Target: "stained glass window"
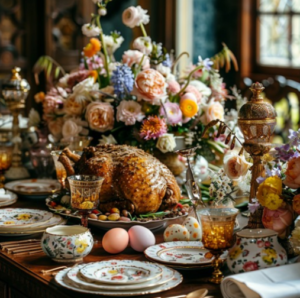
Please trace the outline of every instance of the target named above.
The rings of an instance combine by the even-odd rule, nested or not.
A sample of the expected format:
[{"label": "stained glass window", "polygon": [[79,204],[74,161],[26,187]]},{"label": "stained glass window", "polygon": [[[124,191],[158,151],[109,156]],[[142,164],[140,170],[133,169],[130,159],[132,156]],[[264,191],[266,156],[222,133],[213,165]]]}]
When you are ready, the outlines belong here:
[{"label": "stained glass window", "polygon": [[300,0],[260,0],[258,3],[257,17],[259,33],[258,63],[262,65],[273,65],[287,67],[300,67],[300,61]]}]

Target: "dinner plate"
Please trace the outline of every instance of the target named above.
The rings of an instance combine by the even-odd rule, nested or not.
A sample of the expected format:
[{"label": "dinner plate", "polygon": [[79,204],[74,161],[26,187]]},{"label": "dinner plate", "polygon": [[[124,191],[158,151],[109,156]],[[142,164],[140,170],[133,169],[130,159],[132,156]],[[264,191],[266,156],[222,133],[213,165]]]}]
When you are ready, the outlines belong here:
[{"label": "dinner plate", "polygon": [[80,273],[80,269],[86,265],[83,264],[69,270],[67,273],[68,278],[76,284],[81,288],[84,288],[88,290],[98,290],[125,291],[134,290],[143,288],[147,288],[157,286],[165,283],[172,279],[175,273],[175,271],[163,265],[158,265],[163,269],[162,274],[151,280],[143,283],[134,284],[116,285],[105,284],[97,283],[91,283],[85,280],[83,276]]},{"label": "dinner plate", "polygon": [[45,222],[49,220],[53,217],[53,213],[47,211],[41,210],[32,209],[18,208],[7,208],[3,209],[0,209],[0,227],[10,226],[31,226],[39,222]]},{"label": "dinner plate", "polygon": [[5,194],[9,194],[10,196],[10,198],[6,200],[0,201],[0,207],[3,207],[11,205],[15,203],[15,201],[16,203],[18,198],[16,194],[7,190]]},{"label": "dinner plate", "polygon": [[22,226],[24,225],[18,226],[9,226],[11,225],[4,226],[0,226],[0,232],[19,232],[35,230],[51,226],[60,224],[60,223],[64,218],[59,215],[55,214],[53,214],[51,218],[48,220],[44,222],[39,222],[30,226]]},{"label": "dinner plate", "polygon": [[25,179],[27,180],[23,180],[13,181],[9,182],[4,185],[5,189],[6,189],[15,193],[23,197],[33,199],[43,199],[47,197],[48,195],[60,190],[61,186],[59,182],[57,180],[51,179]]},{"label": "dinner plate", "polygon": [[87,280],[90,282],[96,282],[119,285],[130,284],[142,283],[153,279],[161,275],[163,271],[162,267],[158,266],[153,263],[133,260],[110,260],[108,261],[104,261],[92,263],[82,267],[80,270],[80,274]]},{"label": "dinner plate", "polygon": [[120,297],[125,296],[140,296],[144,295],[157,293],[169,290],[175,287],[181,283],[183,279],[181,274],[179,272],[175,271],[172,279],[165,283],[161,285],[150,288],[126,291],[118,290],[120,291],[100,290],[91,290],[85,289],[73,282],[68,279],[67,272],[71,269],[67,268],[58,272],[55,277],[55,281],[61,286],[70,290],[82,293],[89,294],[108,296]]}]

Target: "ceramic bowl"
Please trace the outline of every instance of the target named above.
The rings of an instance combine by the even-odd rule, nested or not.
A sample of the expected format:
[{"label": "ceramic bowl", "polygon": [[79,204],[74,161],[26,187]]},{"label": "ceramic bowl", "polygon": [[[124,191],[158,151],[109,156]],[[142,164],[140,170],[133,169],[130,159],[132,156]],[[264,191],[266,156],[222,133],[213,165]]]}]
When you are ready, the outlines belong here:
[{"label": "ceramic bowl", "polygon": [[41,240],[41,245],[44,252],[52,259],[57,262],[75,262],[82,261],[83,257],[88,255],[92,249],[94,243],[93,238],[89,230],[82,226],[76,225],[70,226],[58,225],[46,229]]}]

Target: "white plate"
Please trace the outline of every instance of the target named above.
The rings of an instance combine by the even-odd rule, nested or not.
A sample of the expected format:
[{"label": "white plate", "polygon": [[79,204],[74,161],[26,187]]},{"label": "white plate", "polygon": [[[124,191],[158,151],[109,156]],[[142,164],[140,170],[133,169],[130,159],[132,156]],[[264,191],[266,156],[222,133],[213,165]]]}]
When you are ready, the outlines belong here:
[{"label": "white plate", "polygon": [[59,190],[60,190],[61,186],[59,182],[57,180],[51,179],[25,179],[27,180],[23,180],[13,181],[9,182],[4,185],[5,189],[6,189],[26,198],[44,198],[50,194],[51,194]]},{"label": "white plate", "polygon": [[172,279],[175,273],[174,270],[162,265],[159,265],[163,270],[161,275],[149,281],[142,283],[135,284],[115,285],[104,284],[87,282],[80,273],[79,270],[86,265],[83,264],[69,270],[67,273],[68,279],[78,285],[78,287],[83,288],[89,290],[98,290],[125,291],[134,290],[143,288],[147,288],[157,286],[165,283]]},{"label": "white plate", "polygon": [[204,265],[211,264],[214,258],[212,254],[208,250],[204,248],[201,241],[176,241],[172,242],[167,242],[152,246],[148,247],[144,252],[145,256],[150,259],[165,264],[177,265],[182,266],[188,265],[189,266],[199,266]]},{"label": "white plate", "polygon": [[24,227],[25,226],[31,226],[37,223],[49,221],[48,220],[53,217],[53,213],[47,211],[41,210],[32,209],[18,208],[6,208],[4,209],[0,209],[0,227],[3,227],[2,228],[6,226],[13,227],[20,226]]},{"label": "white plate", "polygon": [[[21,232],[19,231],[12,232],[14,231],[6,232],[0,232],[0,236],[7,237],[14,237],[27,236],[39,233],[41,233],[45,232],[46,228],[50,227],[52,227],[47,225],[47,226],[36,228],[38,229]],[[66,219],[62,219],[62,221],[56,224],[59,225],[63,225],[67,223],[67,221]]]},{"label": "white plate", "polygon": [[84,289],[80,287],[74,283],[69,280],[66,274],[70,269],[68,268],[61,271],[56,274],[55,279],[57,283],[63,287],[68,289],[74,291],[82,293],[98,295],[119,297],[124,296],[140,296],[144,295],[157,293],[172,289],[178,285],[182,282],[182,276],[179,272],[175,271],[174,276],[171,280],[161,285],[146,289],[139,289],[127,291],[120,291],[98,290],[90,290]]},{"label": "white plate", "polygon": [[50,219],[50,220],[43,222],[39,222],[30,226],[22,226],[24,225],[18,226],[0,226],[0,232],[24,232],[34,230],[41,229],[45,227],[53,226],[54,225],[58,225],[63,219],[64,218],[59,215],[53,214],[53,215]]},{"label": "white plate", "polygon": [[96,282],[119,285],[130,284],[142,283],[153,279],[161,275],[162,275],[162,267],[158,266],[153,263],[133,260],[110,260],[108,261],[94,262],[82,267],[80,270],[81,275],[90,282]]},{"label": "white plate", "polygon": [[15,203],[15,201],[16,203],[18,198],[17,195],[15,193],[8,191],[6,191],[5,194],[9,194],[10,196],[10,198],[4,201],[0,201],[0,207],[3,207],[11,205]]}]

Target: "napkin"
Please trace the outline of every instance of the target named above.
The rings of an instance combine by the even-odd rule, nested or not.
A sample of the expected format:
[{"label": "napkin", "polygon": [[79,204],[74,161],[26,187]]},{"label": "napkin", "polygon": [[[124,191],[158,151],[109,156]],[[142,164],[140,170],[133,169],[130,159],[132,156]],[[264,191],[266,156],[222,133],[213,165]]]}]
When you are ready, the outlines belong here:
[{"label": "napkin", "polygon": [[0,202],[2,201],[6,201],[10,199],[11,199],[11,197],[10,193],[5,193],[5,190],[4,189],[0,189]]},{"label": "napkin", "polygon": [[224,298],[300,298],[300,263],[296,263],[278,267],[274,267],[257,271],[238,274],[224,278],[221,284],[221,290]]}]

